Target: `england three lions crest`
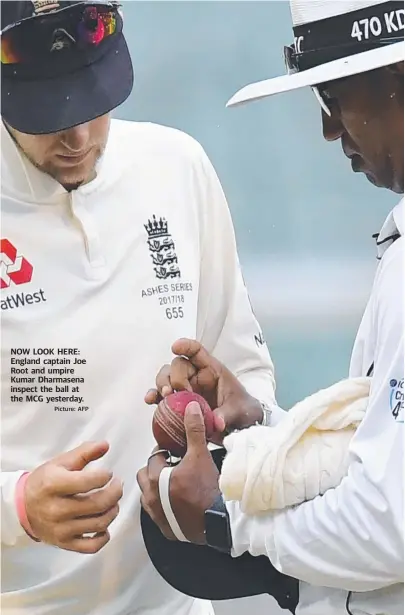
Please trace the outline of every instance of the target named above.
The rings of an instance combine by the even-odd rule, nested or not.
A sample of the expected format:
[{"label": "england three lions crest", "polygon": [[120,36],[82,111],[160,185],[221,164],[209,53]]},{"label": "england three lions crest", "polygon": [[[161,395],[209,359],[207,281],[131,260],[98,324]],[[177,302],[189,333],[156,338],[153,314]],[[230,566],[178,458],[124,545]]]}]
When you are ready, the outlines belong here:
[{"label": "england three lions crest", "polygon": [[147,242],[154,267],[155,274],[158,279],[176,278],[181,276],[180,270],[178,266],[178,260],[176,255],[174,242],[168,230],[168,224],[165,218],[160,217],[158,220],[154,214],[153,219],[148,221],[144,226],[148,236]]}]

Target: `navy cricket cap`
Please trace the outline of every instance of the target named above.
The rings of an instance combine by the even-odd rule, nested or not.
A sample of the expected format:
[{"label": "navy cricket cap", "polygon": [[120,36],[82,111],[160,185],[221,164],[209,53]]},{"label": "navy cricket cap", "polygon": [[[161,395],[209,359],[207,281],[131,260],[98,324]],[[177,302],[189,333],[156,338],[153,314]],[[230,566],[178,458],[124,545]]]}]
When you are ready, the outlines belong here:
[{"label": "navy cricket cap", "polygon": [[[167,540],[143,508],[141,514],[141,525],[144,542],[149,556],[155,568],[163,579],[181,593],[197,598],[216,601],[228,600],[267,594],[275,598],[281,608],[295,613],[298,602],[299,589],[297,580],[281,573],[275,569],[266,556],[253,556],[248,553],[235,557],[208,547],[185,542]],[[220,470],[225,454],[224,449],[217,449],[211,452],[214,461]]]},{"label": "navy cricket cap", "polygon": [[92,120],[109,112],[124,102],[132,91],[134,78],[131,59],[123,33],[123,21],[119,2],[36,0],[28,1],[2,0],[1,5],[1,111],[3,119],[12,127],[27,134],[46,134],[58,132]]}]

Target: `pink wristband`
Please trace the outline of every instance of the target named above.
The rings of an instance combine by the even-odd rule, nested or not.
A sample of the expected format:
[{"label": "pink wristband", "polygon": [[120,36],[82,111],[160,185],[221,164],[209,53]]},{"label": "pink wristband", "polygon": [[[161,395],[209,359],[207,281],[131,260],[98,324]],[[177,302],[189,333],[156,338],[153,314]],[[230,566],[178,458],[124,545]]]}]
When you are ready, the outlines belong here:
[{"label": "pink wristband", "polygon": [[26,481],[30,473],[26,471],[20,478],[17,483],[15,493],[15,501],[17,512],[18,517],[21,525],[25,531],[31,538],[37,542],[41,541],[35,536],[28,519],[26,511],[25,502],[25,487]]}]

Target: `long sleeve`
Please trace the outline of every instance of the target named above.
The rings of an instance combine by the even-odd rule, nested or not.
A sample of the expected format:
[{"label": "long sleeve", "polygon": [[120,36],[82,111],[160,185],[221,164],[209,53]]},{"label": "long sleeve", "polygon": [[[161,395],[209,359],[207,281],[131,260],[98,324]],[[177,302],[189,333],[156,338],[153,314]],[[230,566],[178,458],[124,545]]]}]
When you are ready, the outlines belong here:
[{"label": "long sleeve", "polygon": [[221,186],[216,173],[206,155],[202,152],[201,165],[197,174],[198,188],[200,196],[200,238],[202,258],[201,265],[197,328],[198,338],[208,351],[229,368],[238,378],[249,392],[272,407],[275,419],[284,412],[276,406],[275,393],[274,367],[260,327],[254,314],[241,271],[233,226],[228,206]]},{"label": "long sleeve", "polygon": [[228,503],[233,537],[234,555],[238,556],[247,551],[254,555],[266,555],[279,571],[314,585],[337,588],[360,592],[377,589],[403,582],[404,574],[403,518],[403,402],[404,398],[403,279],[403,239],[401,237],[387,254],[377,275],[371,299],[373,309],[371,329],[375,338],[374,370],[367,412],[351,443],[349,472],[338,487],[296,507],[281,512],[249,517],[242,514],[236,502]]},{"label": "long sleeve", "polygon": [[15,491],[17,483],[23,472],[23,471],[8,472],[2,471],[0,476],[1,484],[1,544],[9,546],[14,546],[20,537],[27,536],[19,521],[15,504]]}]

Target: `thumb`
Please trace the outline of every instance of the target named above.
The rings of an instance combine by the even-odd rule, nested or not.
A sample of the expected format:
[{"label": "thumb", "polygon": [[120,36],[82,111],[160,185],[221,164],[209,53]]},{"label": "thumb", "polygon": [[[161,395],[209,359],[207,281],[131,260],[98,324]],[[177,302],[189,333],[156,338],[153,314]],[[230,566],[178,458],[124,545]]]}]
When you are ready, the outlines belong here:
[{"label": "thumb", "polygon": [[187,406],[185,411],[184,422],[187,444],[187,452],[192,450],[197,451],[202,448],[207,449],[205,424],[202,412],[200,406],[197,402],[190,402]]},{"label": "thumb", "polygon": [[104,456],[107,452],[109,448],[109,444],[105,441],[99,442],[86,442],[68,452],[61,455],[54,460],[56,464],[70,471],[77,471],[82,470],[92,461],[94,461]]}]

